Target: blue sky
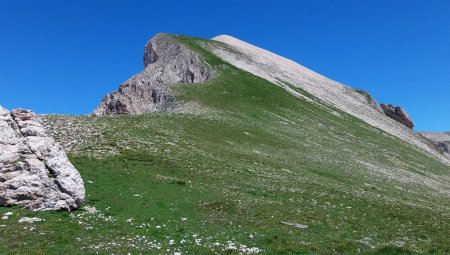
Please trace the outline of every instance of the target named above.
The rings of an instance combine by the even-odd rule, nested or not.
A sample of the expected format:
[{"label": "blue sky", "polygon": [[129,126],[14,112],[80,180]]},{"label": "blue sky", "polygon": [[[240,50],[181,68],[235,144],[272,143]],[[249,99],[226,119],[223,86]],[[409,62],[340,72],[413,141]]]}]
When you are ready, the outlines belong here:
[{"label": "blue sky", "polygon": [[394,103],[405,107],[414,119],[417,130],[430,130],[439,131],[450,130],[450,1],[445,0],[421,1],[356,0],[334,1],[307,0],[285,1],[250,0],[246,1],[137,1],[98,1],[92,0],[62,1],[0,0],[0,104],[8,108],[29,108],[41,113],[87,114],[93,110],[107,92],[113,91],[125,80],[142,69],[142,57],[144,44],[157,32],[165,32],[209,38],[221,34],[228,34],[291,59],[339,82],[368,91],[380,102]]}]

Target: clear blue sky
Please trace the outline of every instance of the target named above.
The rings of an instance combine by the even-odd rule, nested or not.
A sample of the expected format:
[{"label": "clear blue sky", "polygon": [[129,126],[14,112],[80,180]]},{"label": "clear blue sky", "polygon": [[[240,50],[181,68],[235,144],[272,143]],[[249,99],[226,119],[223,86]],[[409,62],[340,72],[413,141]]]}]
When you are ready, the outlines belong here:
[{"label": "clear blue sky", "polygon": [[363,0],[323,1],[317,0],[267,1],[260,0],[242,1],[172,1],[168,0],[160,1],[97,1],[93,0],[65,1],[0,0],[0,104],[8,108],[24,107],[43,113],[88,114],[93,110],[107,92],[113,91],[125,80],[142,69],[142,57],[144,44],[157,32],[165,32],[209,38],[221,34],[228,34],[282,55],[342,83],[369,91],[378,101],[398,104],[405,107],[413,117],[417,130],[450,130],[450,0],[421,1]]}]

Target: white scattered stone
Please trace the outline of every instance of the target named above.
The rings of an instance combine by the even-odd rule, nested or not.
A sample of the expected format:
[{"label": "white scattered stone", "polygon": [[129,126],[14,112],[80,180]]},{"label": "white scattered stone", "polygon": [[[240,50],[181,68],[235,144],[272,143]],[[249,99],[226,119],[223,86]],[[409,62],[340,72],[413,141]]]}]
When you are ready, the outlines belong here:
[{"label": "white scattered stone", "polygon": [[46,221],[40,218],[36,217],[29,218],[31,217],[23,217],[17,222],[22,223],[31,223],[44,221]]},{"label": "white scattered stone", "polygon": [[88,214],[97,214],[98,212],[97,208],[93,206],[92,207],[90,206],[85,206],[84,208]]},{"label": "white scattered stone", "polygon": [[297,223],[285,222],[280,222],[281,224],[291,226],[297,228],[305,229],[308,228],[308,225],[301,224]]}]

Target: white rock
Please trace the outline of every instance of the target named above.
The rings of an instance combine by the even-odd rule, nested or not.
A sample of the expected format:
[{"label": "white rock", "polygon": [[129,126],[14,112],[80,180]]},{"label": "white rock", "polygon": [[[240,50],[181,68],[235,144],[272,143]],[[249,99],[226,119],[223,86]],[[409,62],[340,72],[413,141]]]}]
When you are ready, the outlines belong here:
[{"label": "white rock", "polygon": [[47,135],[43,126],[36,115],[28,110],[17,109],[11,112],[0,106],[0,206],[7,206],[18,205],[24,208],[35,210],[70,210],[78,208],[85,198],[84,184],[79,173],[69,161],[63,149],[52,138]]},{"label": "white rock", "polygon": [[19,221],[19,223],[31,223],[44,221],[43,219],[36,217],[31,217],[33,218],[27,217],[22,217]]}]

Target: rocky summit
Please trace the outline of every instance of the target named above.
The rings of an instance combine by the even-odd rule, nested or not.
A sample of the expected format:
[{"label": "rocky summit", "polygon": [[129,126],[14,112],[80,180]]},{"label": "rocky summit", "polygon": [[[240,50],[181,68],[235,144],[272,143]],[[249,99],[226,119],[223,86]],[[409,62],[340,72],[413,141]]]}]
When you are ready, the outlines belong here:
[{"label": "rocky summit", "polygon": [[47,134],[45,129],[35,114],[28,110],[17,109],[11,112],[0,106],[0,206],[7,206],[18,205],[24,208],[35,210],[72,210],[78,208],[85,198],[84,184],[79,173],[69,161],[64,150]]},{"label": "rocky summit", "polygon": [[209,64],[197,53],[186,46],[178,42],[177,38],[168,34],[160,33],[156,35],[146,44],[144,52],[144,70],[138,74],[121,84],[118,90],[106,95],[104,99],[93,113],[95,115],[124,114],[141,114],[162,111],[168,111],[172,109],[176,106],[175,100],[170,88],[172,84],[185,83],[197,83],[205,81],[209,79],[213,76],[213,70]]}]

